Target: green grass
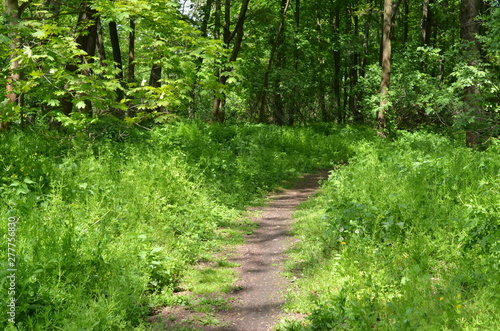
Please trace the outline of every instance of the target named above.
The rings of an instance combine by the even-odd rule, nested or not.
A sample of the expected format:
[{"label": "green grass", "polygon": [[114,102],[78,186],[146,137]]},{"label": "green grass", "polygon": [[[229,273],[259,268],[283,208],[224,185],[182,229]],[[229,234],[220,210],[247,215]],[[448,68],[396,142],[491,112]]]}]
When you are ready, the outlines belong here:
[{"label": "green grass", "polygon": [[[25,131],[13,130],[0,136],[0,234],[2,251],[7,252],[8,217],[20,217],[16,234],[16,325],[19,330],[108,330],[141,330],[149,328],[144,319],[156,305],[171,302],[180,283],[197,272],[192,278],[193,290],[202,292],[211,290],[208,285],[216,280],[222,284],[230,278],[223,257],[219,257],[214,273],[198,271],[192,267],[200,260],[210,261],[226,242],[241,242],[242,234],[252,230],[251,224],[239,220],[245,207],[259,200],[265,192],[302,173],[346,161],[353,153],[351,142],[369,135],[368,131],[327,126],[300,128],[284,128],[256,125],[209,125],[198,123],[182,122],[158,127],[148,132],[97,122],[96,127],[63,133],[29,128]],[[0,301],[4,308],[8,300],[5,256],[0,276],[2,289]],[[0,327],[7,327],[7,314],[0,314]]]},{"label": "green grass", "polygon": [[296,216],[298,220],[294,232],[302,241],[291,253],[289,269],[298,279],[295,283],[296,288],[289,292],[288,311],[305,313],[309,317],[304,321],[283,321],[280,330],[500,330],[500,323],[496,317],[500,308],[500,156],[497,145],[484,152],[473,151],[460,146],[446,138],[426,133],[399,133],[399,138],[392,143],[376,142],[361,143],[357,147],[356,156],[350,159],[349,166],[342,167],[333,173],[317,198],[304,204]]}]

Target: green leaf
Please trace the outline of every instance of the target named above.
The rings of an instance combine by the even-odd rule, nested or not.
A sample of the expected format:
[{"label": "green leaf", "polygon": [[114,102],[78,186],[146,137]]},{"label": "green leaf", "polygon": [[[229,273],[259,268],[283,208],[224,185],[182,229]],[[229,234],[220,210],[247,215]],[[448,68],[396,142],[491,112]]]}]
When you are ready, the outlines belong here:
[{"label": "green leaf", "polygon": [[84,101],[80,101],[75,104],[76,108],[80,109],[84,109],[86,106],[85,102]]}]

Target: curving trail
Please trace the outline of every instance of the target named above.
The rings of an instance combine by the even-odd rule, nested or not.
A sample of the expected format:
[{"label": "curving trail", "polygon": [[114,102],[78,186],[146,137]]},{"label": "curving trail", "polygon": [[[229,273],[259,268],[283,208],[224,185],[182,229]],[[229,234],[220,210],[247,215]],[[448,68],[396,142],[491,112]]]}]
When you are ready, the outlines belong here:
[{"label": "curving trail", "polygon": [[[230,310],[218,310],[213,317],[220,322],[219,326],[184,324],[182,322],[193,318],[193,312],[180,307],[167,307],[158,315],[152,318],[151,321],[162,320],[164,327],[160,330],[179,330],[179,326],[188,326],[184,330],[239,331],[271,331],[282,315],[281,308],[285,302],[285,295],[287,287],[287,281],[282,275],[285,253],[296,239],[290,235],[290,228],[293,222],[292,216],[298,205],[306,200],[319,189],[319,181],[327,179],[329,170],[322,170],[317,173],[304,175],[295,184],[292,188],[283,190],[268,197],[270,202],[267,206],[252,209],[252,211],[261,211],[261,215],[252,219],[258,226],[251,235],[247,236],[245,244],[238,247],[237,252],[228,260],[241,266],[235,268],[238,274],[238,280],[234,285],[235,290],[226,296],[231,305]],[[168,320],[172,317],[181,324]]]},{"label": "curving trail", "polygon": [[246,244],[240,247],[237,255],[230,260],[241,264],[237,269],[240,278],[235,285],[238,290],[230,295],[235,299],[231,310],[221,314],[221,318],[227,325],[223,327],[212,327],[211,330],[242,331],[265,331],[272,330],[273,325],[278,321],[281,314],[281,308],[285,300],[285,293],[287,286],[287,281],[281,274],[283,269],[284,255],[293,242],[293,237],[289,233],[292,222],[291,218],[296,209],[297,205],[303,202],[316,192],[319,186],[319,180],[328,178],[328,170],[323,170],[318,173],[305,175],[297,182],[293,188],[284,190],[270,197],[270,204],[261,208],[262,215],[254,220],[259,226],[252,235],[248,235]]}]

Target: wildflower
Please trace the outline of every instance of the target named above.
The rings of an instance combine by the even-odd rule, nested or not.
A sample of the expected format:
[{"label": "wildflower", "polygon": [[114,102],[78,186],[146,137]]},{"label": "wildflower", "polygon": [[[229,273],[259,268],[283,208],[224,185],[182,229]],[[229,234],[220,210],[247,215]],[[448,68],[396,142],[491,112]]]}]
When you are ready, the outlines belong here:
[{"label": "wildflower", "polygon": [[359,229],[356,229],[354,232],[357,234],[359,234],[360,233]]},{"label": "wildflower", "polygon": [[343,240],[344,242],[344,238],[342,237],[341,236],[338,240],[342,242]]},{"label": "wildflower", "polygon": [[341,242],[342,245],[346,245],[346,242]]},{"label": "wildflower", "polygon": [[344,228],[340,228],[339,230],[340,232],[344,232],[345,229]]},{"label": "wildflower", "polygon": [[444,300],[444,297],[440,297],[439,300]]},{"label": "wildflower", "polygon": [[459,304],[457,305],[456,306],[457,310],[458,309],[462,308],[462,306],[463,305]]}]

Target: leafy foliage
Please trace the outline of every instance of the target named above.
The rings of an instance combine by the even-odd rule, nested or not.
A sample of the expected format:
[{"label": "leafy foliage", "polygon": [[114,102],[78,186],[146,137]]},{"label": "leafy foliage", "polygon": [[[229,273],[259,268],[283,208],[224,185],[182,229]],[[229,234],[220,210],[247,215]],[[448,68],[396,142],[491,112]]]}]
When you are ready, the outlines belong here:
[{"label": "leafy foliage", "polygon": [[291,294],[290,308],[309,313],[308,322],[303,328],[309,330],[339,329],[352,330],[381,329],[385,330],[402,329],[434,330],[439,329],[497,329],[498,321],[490,316],[500,303],[497,289],[499,285],[498,268],[499,247],[498,236],[500,231],[498,201],[500,161],[496,146],[485,152],[470,151],[443,136],[421,133],[403,134],[389,145],[377,142],[359,143],[356,156],[350,159],[349,166],[333,171],[323,190],[323,194],[300,211],[296,232],[302,239],[290,266],[304,277],[298,281],[298,295]]},{"label": "leafy foliage", "polygon": [[[128,128],[113,120],[93,122],[91,129],[71,131],[72,136],[57,137],[54,132],[43,134],[13,130],[0,138],[0,218],[20,217],[16,242],[17,268],[16,290],[17,298],[16,324],[19,330],[66,329],[140,329],[143,320],[158,297],[171,295],[188,267],[216,249],[215,240],[223,235],[219,229],[236,220],[244,207],[270,189],[297,174],[345,160],[351,151],[343,139],[356,134],[352,130],[322,127],[312,128],[281,128],[251,125],[229,126],[209,126],[205,124],[181,122],[159,126],[148,132]],[[7,251],[7,220],[0,227],[3,250]],[[3,289],[6,285],[6,268],[2,268]],[[8,291],[2,291],[1,302],[6,303]],[[4,315],[0,323],[4,327],[8,324]]]}]

